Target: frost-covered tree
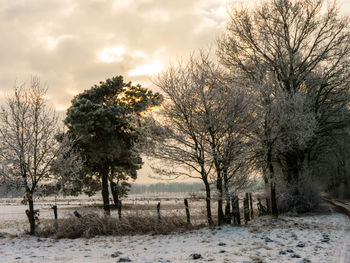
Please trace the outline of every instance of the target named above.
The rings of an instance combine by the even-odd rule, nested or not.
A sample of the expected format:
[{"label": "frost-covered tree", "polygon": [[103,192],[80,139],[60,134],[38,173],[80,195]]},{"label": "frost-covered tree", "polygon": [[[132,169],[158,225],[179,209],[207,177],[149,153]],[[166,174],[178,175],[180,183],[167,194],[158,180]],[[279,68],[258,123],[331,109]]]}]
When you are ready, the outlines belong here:
[{"label": "frost-covered tree", "polygon": [[196,116],[200,105],[196,92],[192,89],[194,85],[190,62],[188,66],[171,67],[157,79],[156,84],[165,93],[165,100],[156,118],[153,118],[148,121],[150,145],[152,146],[150,153],[152,157],[162,161],[159,165],[154,163],[153,166],[157,173],[165,174],[172,177],[185,176],[193,178],[199,178],[204,183],[206,194],[206,202],[207,220],[210,227],[214,224],[211,211],[211,202],[210,173],[212,168],[206,142],[206,132],[200,125]]},{"label": "frost-covered tree", "polygon": [[[274,86],[291,97],[298,94],[307,101],[308,112],[313,112],[316,122],[316,130],[306,143],[280,140],[280,144],[286,143],[279,162],[282,167],[283,173],[288,182],[297,181],[309,170],[309,165],[317,156],[317,152],[324,151],[334,131],[347,127],[349,122],[348,115],[342,113],[347,108],[350,74],[348,64],[350,56],[350,36],[348,18],[340,15],[335,1],[313,0],[266,0],[252,8],[233,9],[225,33],[218,42],[219,46],[218,53],[222,63],[233,72],[240,75],[246,82],[250,81],[252,90],[263,82],[266,76],[271,77]],[[289,133],[286,129],[286,139]]]},{"label": "frost-covered tree", "polygon": [[193,55],[186,64],[181,64],[177,67],[173,67],[159,77],[157,84],[166,95],[166,102],[160,113],[160,123],[154,127],[162,127],[165,132],[161,132],[162,138],[155,146],[155,157],[169,161],[190,169],[188,174],[178,169],[169,171],[175,174],[184,174],[188,176],[194,176],[191,171],[198,173],[205,186],[207,197],[207,210],[208,222],[212,224],[210,210],[210,178],[215,183],[218,194],[218,225],[224,223],[223,203],[225,199],[227,203],[226,210],[229,215],[229,189],[230,183],[243,179],[239,172],[245,165],[245,158],[243,152],[248,139],[245,135],[249,125],[252,125],[253,121],[249,112],[249,101],[244,91],[233,86],[222,69],[215,64],[206,53],[200,52],[198,57]]},{"label": "frost-covered tree", "polygon": [[289,93],[279,88],[268,76],[263,83],[262,81],[259,86],[255,88],[255,109],[254,114],[258,129],[255,129],[251,134],[254,142],[253,147],[253,151],[255,152],[256,164],[263,171],[263,175],[267,192],[269,192],[271,200],[271,211],[273,215],[278,216],[277,206],[276,177],[274,164],[284,162],[283,155],[294,149],[305,149],[314,136],[317,129],[317,123],[315,114],[307,97],[301,93]]},{"label": "frost-covered tree", "polygon": [[[70,140],[64,139],[60,144],[56,137],[59,132],[58,120],[54,110],[48,106],[45,97],[46,89],[40,82],[39,78],[33,77],[28,87],[25,84],[15,87],[12,95],[8,97],[5,104],[1,107],[0,118],[0,181],[2,185],[6,185],[10,188],[21,189],[25,190],[25,200],[28,204],[28,210],[26,211],[30,225],[30,234],[34,234],[36,225],[35,218],[34,202],[36,194],[40,191],[43,184],[54,179],[56,175],[61,175],[60,171],[64,170],[74,174],[80,163],[79,158],[72,153],[72,158],[68,160],[62,157],[70,151],[72,144]],[[59,170],[54,168],[60,167]]]}]

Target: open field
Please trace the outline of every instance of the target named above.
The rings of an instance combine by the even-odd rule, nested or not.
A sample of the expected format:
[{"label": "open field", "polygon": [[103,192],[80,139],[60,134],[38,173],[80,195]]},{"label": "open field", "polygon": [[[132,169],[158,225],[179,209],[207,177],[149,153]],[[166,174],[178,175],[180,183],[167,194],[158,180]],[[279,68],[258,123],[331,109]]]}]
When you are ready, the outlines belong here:
[{"label": "open field", "polygon": [[[349,228],[349,221],[345,216],[338,214],[328,214],[326,215],[313,215],[301,217],[283,217],[279,220],[272,220],[268,218],[262,218],[253,222],[248,226],[235,227],[227,226],[213,230],[205,229],[190,232],[165,235],[143,235],[116,237],[97,237],[90,239],[64,239],[58,240],[32,237],[28,236],[6,237],[0,238],[0,253],[2,257],[1,262],[117,262],[122,258],[128,258],[134,262],[183,262],[192,261],[191,254],[198,253],[202,257],[198,262],[310,262],[305,259],[315,262],[336,262],[340,256],[343,241]],[[323,242],[323,235],[328,235],[330,239],[328,242]]]},{"label": "open field", "polygon": [[[144,214],[157,216],[156,205],[161,201],[161,215],[176,214],[185,217],[184,198],[190,196],[184,194],[183,196],[167,194],[168,195],[133,195],[123,200],[123,208],[122,215]],[[35,204],[35,209],[39,209],[40,213],[39,219],[42,223],[54,221],[54,216],[52,206],[57,204],[58,210],[58,218],[70,217],[76,209],[81,213],[98,212],[102,213],[101,202],[99,196],[91,197],[81,197],[56,198],[43,198],[38,200]],[[0,201],[0,232],[17,233],[23,232],[28,226],[27,218],[25,212],[28,206],[21,204],[21,198],[2,198]],[[191,215],[191,220],[193,224],[200,224],[206,221],[205,202],[201,199],[190,199],[189,204]],[[111,213],[112,217],[117,217],[117,211],[112,209]],[[213,213],[215,219],[215,203],[213,200]]]},{"label": "open field", "polygon": [[[266,217],[256,218],[246,226],[228,226],[212,229],[204,229],[164,235],[144,235],[122,236],[69,239],[59,239],[31,237],[22,233],[28,225],[24,213],[26,207],[13,200],[2,200],[0,207],[0,232],[10,233],[0,235],[0,246],[1,262],[115,262],[128,258],[134,262],[181,262],[194,261],[193,254],[200,254],[201,258],[195,262],[340,262],[350,229],[349,219],[345,216],[334,212],[330,205],[325,205],[321,213],[298,216],[283,216],[277,220]],[[56,200],[59,205],[59,218],[70,214],[79,206],[83,206],[77,210],[82,212],[91,211],[96,211],[96,200],[92,199],[74,199]],[[125,208],[122,213],[152,213],[156,216],[155,207],[158,201],[151,198],[142,200],[135,196],[124,201]],[[184,213],[183,199],[176,200],[170,196],[161,200],[162,214],[179,213]],[[50,223],[54,220],[51,208],[51,200],[41,200],[36,207],[40,209],[40,217],[43,223]],[[192,200],[189,207],[193,213],[195,223],[205,220],[204,200]],[[112,216],[116,216],[116,211],[112,211]]]}]

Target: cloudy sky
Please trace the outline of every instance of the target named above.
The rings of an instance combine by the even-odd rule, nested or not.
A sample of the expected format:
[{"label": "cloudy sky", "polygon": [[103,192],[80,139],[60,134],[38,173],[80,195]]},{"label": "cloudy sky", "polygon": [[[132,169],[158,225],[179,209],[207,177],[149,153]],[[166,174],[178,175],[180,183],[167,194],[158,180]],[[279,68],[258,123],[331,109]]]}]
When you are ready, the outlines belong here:
[{"label": "cloudy sky", "polygon": [[64,110],[69,104],[74,95],[100,81],[112,76],[123,75],[125,79],[146,84],[150,83],[149,78],[160,71],[176,58],[188,56],[195,48],[213,45],[224,26],[226,17],[227,0],[10,0],[0,0],[0,56],[1,60],[0,69],[0,90],[2,95],[12,88],[15,82],[20,83],[29,79],[31,75],[38,75],[49,87],[49,97],[57,110]]},{"label": "cloudy sky", "polygon": [[[254,3],[254,0],[0,0],[0,102],[6,93],[17,83],[28,82],[31,75],[37,75],[49,86],[48,96],[57,110],[64,111],[69,105],[70,101],[74,95],[109,77],[123,75],[125,79],[146,84],[151,88],[150,78],[157,73],[179,58],[187,57],[191,52],[197,48],[215,45],[215,40],[224,29],[227,16],[226,10],[232,5],[240,1]],[[350,0],[340,0],[342,10],[350,10]]]},{"label": "cloudy sky", "polygon": [[[227,17],[227,9],[238,2],[249,2],[254,5],[258,0],[249,0],[0,0],[0,104],[15,83],[28,82],[31,75],[39,76],[49,87],[48,98],[57,110],[64,112],[74,95],[109,77],[123,75],[126,81],[138,82],[152,88],[151,77],[179,58],[187,57],[193,50],[214,45],[216,39],[223,31]],[[350,14],[350,0],[339,0],[342,12]]]}]

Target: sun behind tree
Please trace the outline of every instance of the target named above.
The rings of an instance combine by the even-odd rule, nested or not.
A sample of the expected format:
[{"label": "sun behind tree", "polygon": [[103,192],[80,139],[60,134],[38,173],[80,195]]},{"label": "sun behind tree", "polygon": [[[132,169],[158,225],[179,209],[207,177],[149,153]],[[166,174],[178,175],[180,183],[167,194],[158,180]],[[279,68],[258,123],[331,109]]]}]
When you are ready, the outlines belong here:
[{"label": "sun behind tree", "polygon": [[72,101],[72,106],[68,109],[65,123],[68,129],[68,134],[77,140],[76,148],[82,154],[85,159],[85,166],[89,169],[85,176],[95,176],[96,180],[101,181],[102,194],[105,213],[110,215],[108,182],[110,182],[114,200],[117,202],[120,195],[128,186],[128,184],[122,184],[130,178],[136,179],[136,171],[142,167],[142,160],[139,152],[134,149],[141,137],[139,122],[142,113],[160,104],[162,100],[162,96],[158,93],[154,93],[138,85],[134,86],[130,83],[124,83],[122,75],[107,80],[76,96]]}]

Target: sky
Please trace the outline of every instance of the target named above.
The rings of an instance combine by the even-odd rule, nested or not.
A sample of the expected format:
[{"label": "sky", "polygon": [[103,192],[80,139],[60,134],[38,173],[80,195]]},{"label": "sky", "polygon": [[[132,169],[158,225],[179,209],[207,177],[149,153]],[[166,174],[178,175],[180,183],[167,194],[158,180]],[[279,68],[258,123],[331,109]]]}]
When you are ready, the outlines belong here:
[{"label": "sky", "polygon": [[42,82],[48,84],[48,97],[58,111],[65,111],[74,95],[110,77],[121,75],[128,81],[138,82],[150,86],[152,77],[178,58],[186,57],[197,48],[214,45],[217,37],[225,26],[227,0],[10,0],[0,0],[0,33],[1,37],[0,46],[0,89],[2,96],[17,83],[29,82],[31,75],[39,76]]},{"label": "sky", "polygon": [[[108,78],[119,75],[124,76],[124,80],[142,84],[153,90],[152,78],[172,63],[187,57],[196,49],[215,46],[216,40],[224,30],[229,7],[242,2],[252,5],[258,1],[251,0],[0,0],[0,104],[16,83],[29,83],[31,76],[38,76],[48,88],[48,99],[55,109],[63,113],[69,107],[71,99],[80,92]],[[340,0],[341,11],[350,15],[350,0]]]},{"label": "sky", "polygon": [[[0,103],[16,83],[29,82],[31,76],[39,76],[48,87],[48,98],[58,111],[65,111],[74,95],[108,78],[118,75],[123,75],[126,81],[138,82],[152,88],[151,78],[170,64],[187,57],[196,49],[214,46],[217,38],[224,30],[227,17],[227,10],[233,5],[241,2],[253,5],[259,0],[69,0],[0,0]],[[341,11],[350,14],[350,0],[340,0]]]}]

